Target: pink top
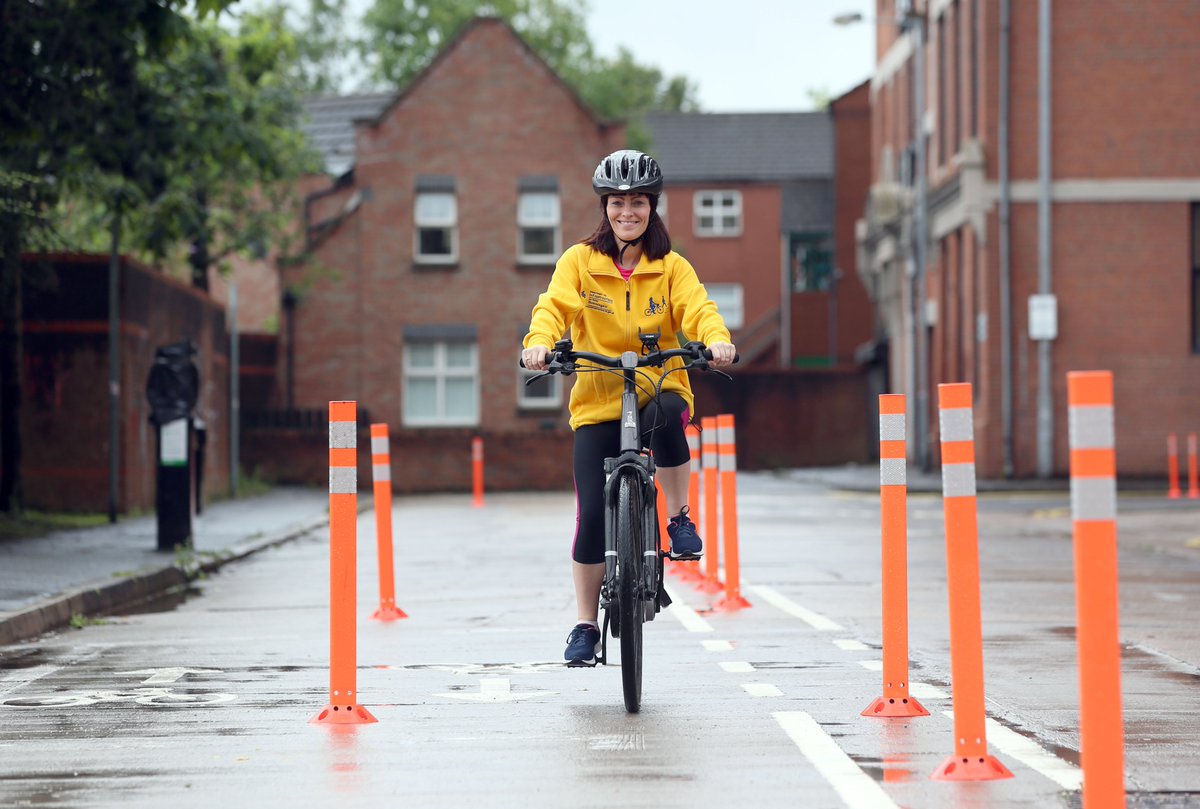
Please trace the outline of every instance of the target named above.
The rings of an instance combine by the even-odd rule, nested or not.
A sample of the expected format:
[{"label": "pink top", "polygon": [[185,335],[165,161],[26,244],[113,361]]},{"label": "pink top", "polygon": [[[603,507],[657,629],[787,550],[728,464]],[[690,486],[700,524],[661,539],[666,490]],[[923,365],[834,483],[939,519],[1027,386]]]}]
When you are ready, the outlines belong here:
[{"label": "pink top", "polygon": [[636,268],[626,268],[622,267],[614,261],[614,266],[617,268],[623,279],[623,280],[628,281],[631,276]]}]

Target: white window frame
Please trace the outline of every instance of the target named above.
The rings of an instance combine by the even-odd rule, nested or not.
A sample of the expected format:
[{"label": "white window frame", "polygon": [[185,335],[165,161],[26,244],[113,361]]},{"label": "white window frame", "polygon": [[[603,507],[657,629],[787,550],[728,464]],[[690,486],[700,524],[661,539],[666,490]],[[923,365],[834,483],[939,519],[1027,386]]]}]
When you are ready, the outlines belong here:
[{"label": "white window frame", "polygon": [[[742,192],[737,190],[697,190],[693,196],[694,232],[697,237],[733,237],[740,236],[743,230],[742,201]],[[732,227],[726,227],[722,221],[723,216],[733,216],[737,219]],[[711,217],[712,221],[711,225],[706,227],[701,224],[701,217]],[[704,204],[705,200],[710,200],[713,204],[707,208]]]},{"label": "white window frame", "polygon": [[525,383],[531,377],[541,372],[527,370],[523,368],[518,368],[517,384],[518,388],[518,408],[529,410],[556,410],[561,408],[563,399],[563,388],[561,375],[557,374],[544,378],[543,382],[549,385],[553,396],[547,397],[530,397],[528,393],[529,389]]},{"label": "white window frame", "polygon": [[732,331],[742,328],[745,324],[744,293],[744,286],[739,283],[711,283],[704,284],[709,297],[716,305],[728,329]]},{"label": "white window frame", "polygon": [[[517,211],[517,249],[519,260],[524,263],[555,263],[561,251],[561,201],[558,191],[542,190],[524,190],[519,192]],[[540,254],[531,254],[524,252],[524,232],[525,228],[553,229],[553,245],[550,253]],[[553,213],[547,217],[528,217],[523,209],[522,200],[528,196],[545,196],[553,199]]]},{"label": "white window frame", "polygon": [[[414,257],[419,263],[434,264],[455,263],[458,259],[458,223],[456,194],[452,191],[419,191],[415,194],[413,211],[414,223]],[[422,229],[450,229],[450,254],[425,254],[421,252],[421,233]],[[422,216],[421,207],[421,197],[449,197],[449,214],[445,216]]]},{"label": "white window frame", "polygon": [[[415,339],[406,341],[403,354],[403,382],[406,387],[412,378],[435,379],[437,383],[437,414],[432,417],[424,416],[415,416],[409,412],[407,394],[402,395],[403,424],[407,427],[447,427],[478,426],[480,421],[480,383],[478,343],[474,340],[449,339]],[[464,418],[450,418],[446,416],[446,382],[448,378],[469,378],[474,380],[475,405],[474,414]],[[471,351],[471,365],[467,367],[450,367],[447,363],[447,348],[450,343],[470,345]],[[417,344],[434,346],[434,364],[430,367],[413,367],[410,360],[410,347]]]}]

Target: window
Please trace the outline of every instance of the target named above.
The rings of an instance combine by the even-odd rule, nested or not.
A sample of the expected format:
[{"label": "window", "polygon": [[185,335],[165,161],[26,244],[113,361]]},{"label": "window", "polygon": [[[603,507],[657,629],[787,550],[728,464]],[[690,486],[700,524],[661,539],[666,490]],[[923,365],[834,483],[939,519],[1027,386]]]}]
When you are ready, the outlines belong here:
[{"label": "window", "polygon": [[709,297],[715,303],[727,326],[731,331],[741,328],[744,324],[744,300],[743,285],[734,283],[712,283],[704,285]]},{"label": "window", "polygon": [[1191,217],[1192,233],[1191,237],[1192,277],[1192,353],[1200,353],[1200,203],[1193,203],[1191,207]]},{"label": "window", "polygon": [[518,250],[519,261],[533,263],[554,263],[559,253],[560,231],[559,227],[561,218],[559,195],[556,191],[523,191],[519,194],[518,211],[519,245]]},{"label": "window", "polygon": [[826,291],[830,288],[834,273],[833,252],[829,234],[824,232],[793,232],[788,236],[789,246],[788,252],[794,292],[803,292]]},{"label": "window", "polygon": [[451,263],[457,260],[457,208],[453,176],[432,175],[418,177],[414,209],[416,233],[414,255],[420,263]]},{"label": "window", "polygon": [[541,372],[530,371],[522,368],[518,368],[518,407],[525,409],[542,409],[547,410],[560,408],[562,401],[562,379],[560,375],[546,376],[527,386],[526,381]]},{"label": "window", "polygon": [[736,236],[741,234],[742,226],[742,197],[740,191],[697,191],[694,196],[694,228],[696,236]]},{"label": "window", "polygon": [[411,327],[405,330],[403,405],[405,426],[476,426],[479,422],[479,375],[477,346],[474,326],[444,327]]}]

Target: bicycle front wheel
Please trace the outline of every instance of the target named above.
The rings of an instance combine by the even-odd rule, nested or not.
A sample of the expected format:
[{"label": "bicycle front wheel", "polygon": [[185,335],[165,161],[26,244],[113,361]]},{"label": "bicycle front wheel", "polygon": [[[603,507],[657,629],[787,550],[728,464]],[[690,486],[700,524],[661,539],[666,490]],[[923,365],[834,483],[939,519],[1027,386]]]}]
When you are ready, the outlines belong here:
[{"label": "bicycle front wheel", "polygon": [[628,713],[639,712],[641,696],[643,613],[642,592],[644,532],[642,493],[641,484],[636,475],[626,474],[619,479],[616,528],[616,541],[618,565],[618,611],[620,626],[621,665],[624,700]]}]

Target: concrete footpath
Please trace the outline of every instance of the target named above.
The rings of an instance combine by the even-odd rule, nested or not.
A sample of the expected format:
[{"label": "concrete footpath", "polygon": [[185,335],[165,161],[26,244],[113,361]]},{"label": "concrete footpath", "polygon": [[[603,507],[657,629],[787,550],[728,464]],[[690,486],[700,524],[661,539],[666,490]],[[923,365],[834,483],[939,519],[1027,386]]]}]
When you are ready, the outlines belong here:
[{"label": "concrete footpath", "polygon": [[[33,538],[0,541],[0,646],[66,626],[74,616],[85,617],[133,608],[140,603],[162,597],[197,576],[281,542],[285,542],[328,524],[328,494],[319,488],[278,487],[263,496],[215,502],[193,519],[194,547],[190,553],[157,551],[157,521],[153,514],[98,527],[60,532]],[[360,509],[371,508],[370,495],[359,495]]]}]

